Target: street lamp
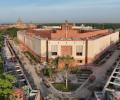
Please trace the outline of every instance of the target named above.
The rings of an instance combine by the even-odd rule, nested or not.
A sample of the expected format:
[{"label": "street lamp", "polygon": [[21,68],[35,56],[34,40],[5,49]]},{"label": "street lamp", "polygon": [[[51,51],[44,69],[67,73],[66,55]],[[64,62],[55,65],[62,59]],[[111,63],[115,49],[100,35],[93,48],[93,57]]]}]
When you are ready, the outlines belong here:
[{"label": "street lamp", "polygon": [[68,81],[67,76],[68,78],[68,64],[65,64],[65,68],[66,74],[65,73],[66,77],[65,76],[66,80],[65,79],[66,83],[66,88],[68,88]]}]

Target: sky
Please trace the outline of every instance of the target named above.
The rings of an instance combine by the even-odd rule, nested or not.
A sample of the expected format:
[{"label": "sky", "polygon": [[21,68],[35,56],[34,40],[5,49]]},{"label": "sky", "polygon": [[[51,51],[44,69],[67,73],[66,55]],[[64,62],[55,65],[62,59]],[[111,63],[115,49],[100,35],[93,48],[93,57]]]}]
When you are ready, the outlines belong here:
[{"label": "sky", "polygon": [[38,23],[56,23],[63,22],[66,20],[77,23],[95,23],[93,22],[100,23],[120,23],[120,0],[0,0],[0,23],[15,23],[18,18],[20,17],[23,21],[28,22],[33,21],[31,22]]}]

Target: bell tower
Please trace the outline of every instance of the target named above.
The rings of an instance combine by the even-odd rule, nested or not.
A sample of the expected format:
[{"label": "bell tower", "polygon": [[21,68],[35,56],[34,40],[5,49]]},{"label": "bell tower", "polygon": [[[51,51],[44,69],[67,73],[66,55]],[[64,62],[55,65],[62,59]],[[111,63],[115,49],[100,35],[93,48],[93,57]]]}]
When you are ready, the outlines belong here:
[{"label": "bell tower", "polygon": [[72,25],[69,23],[68,22],[66,19],[65,22],[62,26],[62,30],[66,31],[65,32],[65,37],[66,39],[68,35],[68,31],[72,29]]}]

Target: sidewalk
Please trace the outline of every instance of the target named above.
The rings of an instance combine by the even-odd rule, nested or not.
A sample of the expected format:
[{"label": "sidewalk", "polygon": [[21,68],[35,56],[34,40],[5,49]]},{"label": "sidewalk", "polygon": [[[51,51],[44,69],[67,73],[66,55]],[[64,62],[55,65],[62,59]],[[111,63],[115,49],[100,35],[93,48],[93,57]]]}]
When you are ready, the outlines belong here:
[{"label": "sidewalk", "polygon": [[[42,96],[45,97],[49,94],[49,92],[42,82],[41,80],[42,80],[40,76],[38,76],[34,68],[35,68],[35,65],[32,65],[29,60],[20,50],[19,46],[18,46],[12,41],[13,44],[11,45],[13,45],[15,50],[17,53],[19,57],[20,59],[21,57],[21,62],[25,65],[23,66],[25,70],[29,73],[29,76],[27,76],[31,81],[31,83],[35,84],[36,88],[41,91]],[[30,79],[31,78],[33,79]]]},{"label": "sidewalk", "polygon": [[113,64],[120,53],[119,49],[118,51],[117,49],[110,58],[109,58],[105,64],[98,67],[93,67],[92,71],[93,69],[93,75],[97,76],[96,77],[96,81],[95,79],[94,83],[90,84],[91,83],[86,83],[86,85],[85,85],[81,88],[77,89],[77,91],[75,95],[77,95],[74,97],[78,97],[76,96],[80,97],[85,98],[91,95],[92,91],[91,92],[88,88],[90,87],[88,86],[93,86],[94,87],[99,84],[106,81],[105,79],[105,75],[107,70],[112,67],[112,63]]}]

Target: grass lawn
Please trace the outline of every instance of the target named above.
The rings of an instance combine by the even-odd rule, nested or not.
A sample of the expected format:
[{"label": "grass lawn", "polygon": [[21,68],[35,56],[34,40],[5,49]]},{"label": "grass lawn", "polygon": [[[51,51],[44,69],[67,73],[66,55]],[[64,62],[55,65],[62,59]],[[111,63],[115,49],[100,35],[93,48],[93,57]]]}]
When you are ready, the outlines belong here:
[{"label": "grass lawn", "polygon": [[63,92],[67,92],[74,91],[81,85],[73,84],[68,83],[68,88],[66,88],[65,83],[53,83],[53,86],[58,90],[62,91]]}]

